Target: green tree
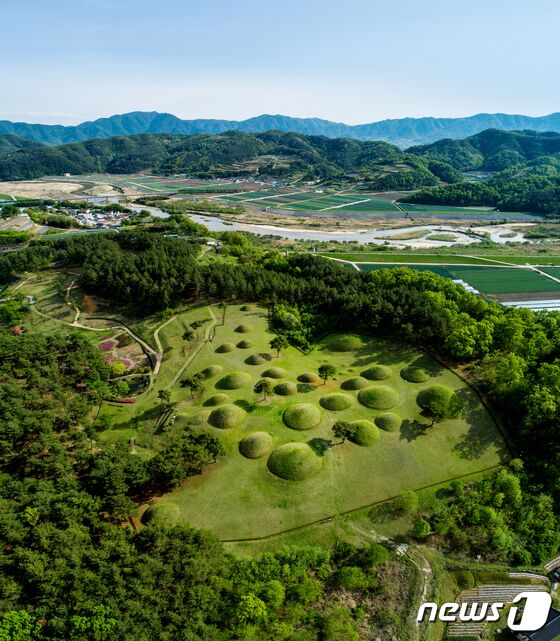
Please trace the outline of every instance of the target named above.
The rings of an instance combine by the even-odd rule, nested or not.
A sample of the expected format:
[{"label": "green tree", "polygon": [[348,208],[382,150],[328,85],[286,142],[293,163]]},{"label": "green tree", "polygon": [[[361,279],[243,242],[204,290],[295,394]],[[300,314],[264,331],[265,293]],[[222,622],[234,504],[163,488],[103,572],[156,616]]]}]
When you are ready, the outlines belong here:
[{"label": "green tree", "polygon": [[271,380],[264,378],[258,381],[255,385],[253,391],[258,394],[263,394],[263,400],[266,400],[268,395],[272,393],[273,389],[273,384]]},{"label": "green tree", "polygon": [[270,348],[277,350],[277,357],[280,357],[280,352],[288,347],[289,343],[287,339],[283,336],[277,334],[270,342]]},{"label": "green tree", "polygon": [[429,523],[423,518],[419,518],[415,523],[413,527],[412,533],[413,537],[419,540],[425,539],[431,532],[431,528]]},{"label": "green tree", "polygon": [[417,403],[421,409],[423,415],[432,420],[431,427],[435,422],[439,422],[446,419],[455,418],[462,413],[463,406],[460,400],[452,390],[443,386],[437,385],[425,389],[420,392],[417,397]]},{"label": "green tree", "polygon": [[91,616],[73,616],[70,620],[71,627],[70,634],[70,641],[110,641],[114,638],[114,634],[118,621],[112,617],[110,609],[102,605],[93,607]]},{"label": "green tree", "polygon": [[241,596],[236,608],[236,617],[240,626],[244,626],[248,624],[252,624],[264,622],[267,618],[267,611],[266,604],[259,598],[250,592],[249,594]]},{"label": "green tree", "polygon": [[418,510],[419,504],[419,498],[416,492],[412,491],[405,491],[400,494],[395,500],[394,502],[397,509],[405,513],[410,514],[414,513]]},{"label": "green tree", "polygon": [[39,638],[40,625],[24,610],[14,610],[3,613],[0,617],[0,641],[32,641]]},{"label": "green tree", "polygon": [[327,363],[319,366],[318,371],[319,377],[323,380],[323,384],[326,384],[326,381],[336,373],[336,368],[331,364]]},{"label": "green tree", "polygon": [[353,425],[349,422],[339,420],[335,422],[331,429],[335,437],[341,439],[339,444],[343,444],[346,440],[351,438],[355,433],[355,429]]}]

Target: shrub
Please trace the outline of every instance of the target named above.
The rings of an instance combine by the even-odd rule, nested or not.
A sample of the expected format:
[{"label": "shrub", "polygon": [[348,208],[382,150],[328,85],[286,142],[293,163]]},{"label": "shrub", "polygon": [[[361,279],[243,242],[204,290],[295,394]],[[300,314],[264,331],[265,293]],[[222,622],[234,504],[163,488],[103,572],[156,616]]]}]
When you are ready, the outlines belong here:
[{"label": "shrub", "polygon": [[416,383],[422,383],[426,382],[430,379],[430,375],[428,371],[423,368],[410,366],[405,368],[401,370],[400,374],[403,379],[409,382]]},{"label": "shrub", "polygon": [[319,402],[323,408],[332,411],[341,411],[349,408],[352,404],[352,398],[348,395],[340,393],[334,393],[322,397]]},{"label": "shrub", "polygon": [[348,379],[341,384],[341,388],[345,390],[359,390],[364,388],[368,386],[368,380],[361,376]]},{"label": "shrub", "polygon": [[230,390],[238,389],[250,385],[252,381],[251,377],[248,373],[242,372],[231,372],[222,378],[216,383],[215,387],[219,389],[223,389]]},{"label": "shrub", "polygon": [[455,573],[455,581],[459,588],[463,589],[461,590],[472,589],[475,585],[475,580],[474,576],[471,571],[465,570],[460,570]]},{"label": "shrub", "polygon": [[233,428],[241,423],[245,418],[246,414],[244,410],[236,405],[230,404],[225,404],[213,410],[208,417],[208,423],[216,428],[225,429]]},{"label": "shrub", "polygon": [[319,457],[307,443],[287,443],[273,450],[268,460],[268,468],[272,473],[281,478],[294,481],[306,479],[318,473],[322,467],[322,458]]},{"label": "shrub", "polygon": [[241,454],[247,458],[256,459],[261,457],[269,453],[272,445],[272,437],[267,432],[254,432],[242,439],[239,444],[239,450]]},{"label": "shrub", "polygon": [[391,377],[392,373],[388,367],[381,365],[377,365],[369,368],[362,372],[360,375],[368,380],[385,380]]},{"label": "shrub", "polygon": [[394,413],[388,412],[376,416],[375,421],[376,425],[381,429],[388,432],[394,432],[400,429],[402,421],[401,417]]},{"label": "shrub", "polygon": [[358,399],[361,404],[369,408],[382,410],[391,408],[398,404],[399,400],[399,394],[393,389],[383,385],[378,385],[378,386],[362,389],[358,394]]},{"label": "shrub", "polygon": [[321,412],[316,406],[306,403],[298,403],[300,404],[295,404],[286,409],[283,415],[283,420],[288,427],[299,430],[307,430],[312,428],[319,424],[321,420]]},{"label": "shrub", "polygon": [[379,441],[380,435],[378,427],[368,420],[357,420],[350,423],[354,429],[354,433],[350,437],[351,441],[358,445],[368,447]]}]

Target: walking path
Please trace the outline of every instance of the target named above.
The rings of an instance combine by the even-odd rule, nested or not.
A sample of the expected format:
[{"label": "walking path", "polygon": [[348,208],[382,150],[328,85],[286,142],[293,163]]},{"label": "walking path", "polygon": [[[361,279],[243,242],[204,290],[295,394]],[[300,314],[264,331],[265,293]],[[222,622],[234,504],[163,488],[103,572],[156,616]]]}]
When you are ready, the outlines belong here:
[{"label": "walking path", "polygon": [[211,330],[215,327],[217,323],[217,319],[211,306],[212,305],[208,305],[208,309],[212,319],[211,323],[206,327],[204,335],[204,339],[199,345],[192,353],[170,382],[168,388],[173,387],[182,375],[186,369],[202,349],[205,343],[209,341],[210,335]]}]

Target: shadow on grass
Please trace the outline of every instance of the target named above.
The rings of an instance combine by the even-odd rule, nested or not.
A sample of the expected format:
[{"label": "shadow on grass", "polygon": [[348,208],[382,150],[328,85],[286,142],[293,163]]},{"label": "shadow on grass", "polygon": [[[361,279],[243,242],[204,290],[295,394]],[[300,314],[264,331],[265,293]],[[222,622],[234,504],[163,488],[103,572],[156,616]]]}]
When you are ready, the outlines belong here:
[{"label": "shadow on grass", "polygon": [[241,408],[247,412],[248,413],[250,413],[257,409],[257,403],[252,403],[244,399],[238,399],[233,402],[233,404]]},{"label": "shadow on grass", "polygon": [[317,388],[314,385],[306,383],[298,383],[297,386],[297,392],[300,393],[308,393],[312,392]]},{"label": "shadow on grass", "polygon": [[401,516],[401,512],[395,505],[393,501],[388,501],[374,506],[368,511],[368,517],[372,522],[383,523],[388,523],[395,520]]},{"label": "shadow on grass", "polygon": [[495,447],[502,462],[508,459],[508,450],[497,428],[494,424],[486,409],[476,394],[470,390],[464,389],[455,392],[464,405],[463,416],[469,426],[468,432],[462,436],[453,449],[460,457],[469,460],[475,460],[479,458],[491,447]]},{"label": "shadow on grass", "polygon": [[405,440],[408,442],[412,442],[421,436],[425,436],[429,427],[429,426],[416,420],[405,419],[401,424],[400,431],[400,440]]},{"label": "shadow on grass", "polygon": [[323,457],[330,449],[332,441],[331,440],[318,437],[316,437],[307,442],[307,443],[313,450],[317,456]]}]

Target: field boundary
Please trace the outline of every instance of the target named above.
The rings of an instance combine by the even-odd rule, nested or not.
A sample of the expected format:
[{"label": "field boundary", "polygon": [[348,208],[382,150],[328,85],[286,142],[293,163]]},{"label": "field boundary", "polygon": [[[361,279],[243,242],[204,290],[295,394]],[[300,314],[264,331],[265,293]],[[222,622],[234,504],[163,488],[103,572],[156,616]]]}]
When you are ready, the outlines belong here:
[{"label": "field boundary", "polygon": [[[390,502],[400,495],[395,495],[387,498],[354,508],[326,516],[288,529],[257,537],[252,537],[233,539],[218,539],[223,543],[233,543],[254,542],[266,540],[297,531],[316,525],[325,524],[340,516],[344,516],[382,504]],[[503,464],[498,464],[480,470],[441,481],[417,488],[413,491],[417,492],[430,489],[435,487],[444,486],[454,481],[465,479],[483,474],[503,468]]]}]

